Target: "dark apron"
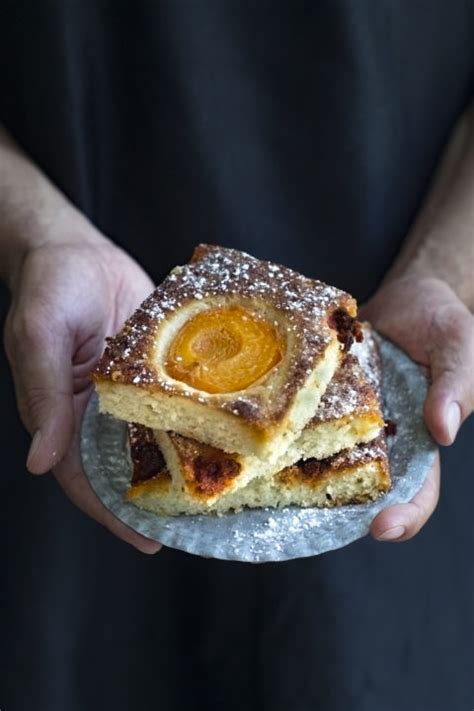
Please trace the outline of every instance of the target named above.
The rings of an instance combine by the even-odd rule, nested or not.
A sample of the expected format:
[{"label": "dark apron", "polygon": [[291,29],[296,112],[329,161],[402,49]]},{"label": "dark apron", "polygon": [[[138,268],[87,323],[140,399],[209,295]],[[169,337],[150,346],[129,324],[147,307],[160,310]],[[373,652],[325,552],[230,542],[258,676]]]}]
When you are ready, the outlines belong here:
[{"label": "dark apron", "polygon": [[[362,302],[373,292],[396,253],[421,202],[449,131],[473,94],[473,2],[338,0],[314,2],[241,2],[185,0],[127,2],[102,0],[33,2],[9,0],[0,9],[0,118],[48,175],[106,233],[135,256],[156,280],[190,255],[196,242],[230,245],[281,262],[350,291]],[[167,549],[151,559],[132,550],[82,515],[64,497],[51,477],[27,477],[24,462],[28,443],[16,417],[12,387],[3,358],[0,386],[2,466],[1,532],[0,707],[5,711],[118,711],[162,709],[168,711],[438,711],[470,709],[473,703],[474,600],[472,501],[474,497],[472,419],[453,448],[445,452],[442,500],[436,513],[417,539],[402,545],[383,545],[367,539],[319,558],[260,566],[203,560]]]}]

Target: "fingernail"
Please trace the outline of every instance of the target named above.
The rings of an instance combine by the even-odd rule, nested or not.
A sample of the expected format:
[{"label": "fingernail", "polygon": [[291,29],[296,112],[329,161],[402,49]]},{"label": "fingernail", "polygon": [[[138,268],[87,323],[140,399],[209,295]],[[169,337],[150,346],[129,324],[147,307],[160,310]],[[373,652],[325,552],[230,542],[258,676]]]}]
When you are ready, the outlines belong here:
[{"label": "fingernail", "polygon": [[456,402],[451,402],[447,409],[447,426],[449,434],[451,440],[454,441],[461,423],[461,412],[459,404]]},{"label": "fingernail", "polygon": [[41,441],[41,434],[40,430],[37,430],[34,435],[32,439],[27,459],[26,463],[27,469],[31,471],[31,468],[34,463],[35,456],[36,456],[40,447]]},{"label": "fingernail", "polygon": [[388,541],[395,540],[400,538],[404,535],[406,531],[405,527],[400,525],[401,526],[396,526],[392,528],[377,536],[378,540],[384,541]]}]

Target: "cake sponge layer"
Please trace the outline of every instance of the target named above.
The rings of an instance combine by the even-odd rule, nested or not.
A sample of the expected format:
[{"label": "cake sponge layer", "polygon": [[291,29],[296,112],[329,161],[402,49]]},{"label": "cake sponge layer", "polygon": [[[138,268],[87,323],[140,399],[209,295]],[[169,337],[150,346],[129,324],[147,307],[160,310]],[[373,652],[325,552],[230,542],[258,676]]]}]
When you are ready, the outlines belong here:
[{"label": "cake sponge layer", "polygon": [[[252,508],[270,507],[277,508],[293,505],[304,507],[332,507],[375,500],[390,488],[388,456],[384,433],[380,434],[373,442],[359,445],[325,460],[310,459],[298,462],[269,477],[261,477],[253,480],[247,486],[219,497],[212,505],[204,503],[174,485],[159,446],[155,443],[155,451],[152,455],[153,433],[144,429],[142,443],[132,441],[131,454],[135,474],[134,481],[126,497],[138,507],[162,515],[198,514],[225,513],[229,511],[238,511],[245,507]],[[148,437],[148,453],[144,455],[145,441]],[[148,468],[147,475],[143,476],[145,460]]]}]

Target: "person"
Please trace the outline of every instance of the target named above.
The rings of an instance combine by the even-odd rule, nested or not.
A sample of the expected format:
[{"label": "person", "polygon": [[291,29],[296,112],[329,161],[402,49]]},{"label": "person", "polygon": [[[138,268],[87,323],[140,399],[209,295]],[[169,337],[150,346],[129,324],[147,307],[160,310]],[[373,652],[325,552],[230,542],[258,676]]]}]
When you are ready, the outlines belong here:
[{"label": "person", "polygon": [[[427,427],[439,445],[451,445],[474,406],[474,128],[471,3],[417,3],[403,9],[392,3],[222,3],[212,2],[74,3],[35,5],[6,3],[2,28],[3,61],[0,148],[0,273],[12,296],[5,324],[5,345],[22,422],[31,437],[26,467],[34,475],[50,472],[72,503],[118,538],[144,553],[156,554],[161,546],[121,524],[96,498],[82,470],[79,449],[80,424],[91,390],[88,374],[101,353],[105,336],[113,334],[170,267],[187,259],[198,241],[228,244],[293,267],[352,292],[363,304],[361,314],[423,367],[430,382],[424,413]],[[440,544],[450,537],[442,564],[464,540],[453,508],[445,512],[439,534],[394,554],[367,541],[316,559],[259,568],[200,560],[167,550],[147,564],[101,534],[78,519],[64,530],[49,530],[40,552],[50,574],[30,573],[32,593],[39,584],[43,599],[12,654],[1,650],[9,676],[0,703],[11,709],[152,708],[155,692],[168,709],[400,709],[407,690],[415,709],[461,708],[473,691],[470,673],[455,661],[433,661],[444,641],[472,657],[472,616],[460,642],[462,607],[450,632],[438,618],[440,598],[429,596],[425,612],[415,569],[431,560],[427,579],[461,598],[469,582],[459,577],[452,588],[441,582]],[[403,542],[415,537],[431,517],[439,499],[439,458],[412,502],[387,508],[376,517],[370,531],[377,541]],[[105,554],[114,586],[99,571],[101,556],[93,558],[97,583],[79,603],[76,621],[68,585],[87,573],[88,557],[96,544]],[[394,619],[387,623],[387,588],[377,575],[382,570],[394,584],[394,559],[400,604]],[[452,507],[471,499],[472,481],[446,476]],[[55,573],[56,554],[46,546],[63,535],[62,544],[79,555]],[[24,681],[20,662],[32,638],[37,656],[31,680]],[[66,505],[50,488],[41,500],[45,515]],[[28,537],[38,507],[32,497],[21,533]],[[87,655],[96,643],[107,658],[95,669]],[[427,690],[417,675],[428,668],[439,670]],[[404,585],[416,600],[416,616],[409,617],[410,597],[400,593]],[[125,610],[109,602],[121,585]],[[116,630],[128,615],[125,638]],[[236,634],[235,648],[222,634]],[[21,502],[24,481],[14,488]]]}]

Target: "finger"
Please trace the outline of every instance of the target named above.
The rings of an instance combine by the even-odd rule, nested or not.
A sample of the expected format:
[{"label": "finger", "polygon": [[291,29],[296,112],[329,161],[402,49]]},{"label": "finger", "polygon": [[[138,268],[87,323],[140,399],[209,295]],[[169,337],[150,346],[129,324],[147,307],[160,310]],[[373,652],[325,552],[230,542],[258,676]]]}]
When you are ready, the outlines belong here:
[{"label": "finger", "polygon": [[108,529],[112,534],[144,553],[151,554],[157,553],[162,547],[160,543],[152,540],[134,531],[116,518],[101,502],[93,490],[82,469],[80,455],[80,425],[87,402],[90,395],[90,391],[75,397],[74,407],[76,424],[72,444],[67,454],[53,471],[56,479],[65,493],[72,502],[86,514]]},{"label": "finger", "polygon": [[389,507],[378,514],[373,521],[370,528],[371,535],[376,539],[381,541],[398,542],[406,541],[416,535],[426,523],[436,508],[439,499],[440,475],[439,455],[437,455],[436,460],[421,489],[408,504],[399,504]]},{"label": "finger", "polygon": [[40,474],[47,471],[64,456],[73,433],[72,378],[71,353],[72,343],[68,333],[52,325],[46,325],[34,321],[33,315],[17,319],[11,326],[12,332],[8,341],[7,353],[11,365],[20,415],[25,426],[32,436],[32,440],[27,460],[27,467],[31,473]]},{"label": "finger", "polygon": [[425,404],[425,417],[428,428],[438,443],[444,445],[452,444],[462,423],[474,409],[474,320],[467,309],[462,308],[442,317],[442,321],[435,321],[432,331],[432,344],[429,351],[432,381]]}]

